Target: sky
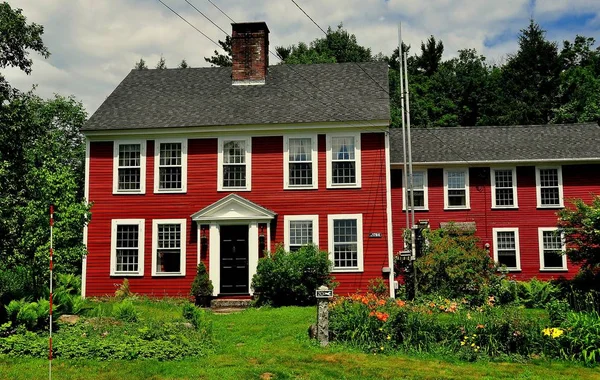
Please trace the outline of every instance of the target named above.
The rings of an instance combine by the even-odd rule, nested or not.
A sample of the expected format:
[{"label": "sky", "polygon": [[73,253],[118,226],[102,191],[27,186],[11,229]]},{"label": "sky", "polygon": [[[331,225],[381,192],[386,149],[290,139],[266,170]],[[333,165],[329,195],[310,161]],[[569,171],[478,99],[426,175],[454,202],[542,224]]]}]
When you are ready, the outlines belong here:
[{"label": "sky", "polygon": [[[64,96],[72,95],[83,103],[90,116],[142,57],[152,69],[162,55],[169,67],[176,67],[183,58],[193,67],[210,66],[202,58],[211,56],[217,47],[210,41],[156,0],[13,0],[8,3],[14,8],[21,8],[27,20],[44,26],[43,40],[52,55],[46,60],[33,51],[30,55],[34,62],[31,76],[12,68],[3,69],[2,73],[13,86],[28,91],[34,84],[38,95],[48,98],[57,93]],[[295,0],[323,29],[343,23],[345,29],[355,35],[359,44],[371,48],[373,53],[391,54],[398,43],[398,23],[402,22],[402,36],[405,43],[412,45],[412,52],[419,52],[420,42],[432,35],[445,44],[444,58],[456,56],[458,49],[474,48],[492,63],[502,63],[507,55],[516,51],[519,31],[526,27],[531,17],[547,31],[547,38],[553,41],[573,40],[576,34],[600,38],[600,0]],[[325,35],[289,0],[210,0],[236,22],[265,21],[270,29],[270,47],[312,41]],[[162,0],[212,40],[224,40],[226,35],[183,0]],[[187,0],[226,31],[231,32],[231,21],[207,0]]]}]

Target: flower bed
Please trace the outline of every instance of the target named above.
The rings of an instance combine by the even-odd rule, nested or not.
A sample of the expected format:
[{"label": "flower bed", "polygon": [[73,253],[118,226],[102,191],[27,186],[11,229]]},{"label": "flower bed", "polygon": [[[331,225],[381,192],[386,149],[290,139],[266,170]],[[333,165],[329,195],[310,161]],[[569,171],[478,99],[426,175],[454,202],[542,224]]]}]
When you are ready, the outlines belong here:
[{"label": "flower bed", "polygon": [[371,294],[337,298],[330,304],[330,328],[336,341],[359,347],[369,352],[378,353],[398,350],[408,352],[431,352],[452,354],[464,360],[475,360],[482,357],[502,358],[510,357],[529,358],[542,356],[581,360],[592,364],[600,360],[600,319],[597,314],[567,313],[558,326],[552,326],[546,311],[494,305],[494,297],[489,297],[487,305],[471,308],[465,300],[455,301],[446,299],[417,303],[381,298]]}]

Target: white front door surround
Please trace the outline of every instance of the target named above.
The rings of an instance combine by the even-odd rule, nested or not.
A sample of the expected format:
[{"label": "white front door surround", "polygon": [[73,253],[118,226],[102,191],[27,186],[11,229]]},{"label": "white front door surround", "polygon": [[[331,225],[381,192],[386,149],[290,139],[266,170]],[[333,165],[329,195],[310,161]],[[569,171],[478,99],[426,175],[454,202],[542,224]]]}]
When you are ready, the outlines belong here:
[{"label": "white front door surround", "polygon": [[[220,251],[221,242],[220,225],[248,225],[248,261],[249,281],[248,288],[251,295],[253,293],[250,284],[253,276],[256,272],[259,256],[259,232],[258,223],[267,223],[267,237],[270,236],[270,221],[275,217],[275,213],[235,194],[229,195],[192,215],[192,220],[196,221],[198,226],[198,260],[200,260],[200,252],[201,246],[200,237],[202,224],[209,224],[209,277],[213,284],[213,296],[218,296],[220,289],[221,256]],[[269,240],[266,247],[269,247]]]}]

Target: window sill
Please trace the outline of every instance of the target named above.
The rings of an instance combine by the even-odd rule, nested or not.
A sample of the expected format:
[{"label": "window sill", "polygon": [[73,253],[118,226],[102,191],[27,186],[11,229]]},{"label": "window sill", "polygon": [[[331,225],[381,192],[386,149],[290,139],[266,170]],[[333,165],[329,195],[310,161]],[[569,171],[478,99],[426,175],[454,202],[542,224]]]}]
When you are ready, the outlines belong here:
[{"label": "window sill", "polygon": [[353,184],[349,184],[339,185],[331,184],[327,186],[327,189],[359,189],[362,187],[359,185]]},{"label": "window sill", "polygon": [[289,185],[284,187],[284,190],[318,190],[318,187],[314,186],[289,186]]},{"label": "window sill", "polygon": [[110,273],[110,276],[113,277],[142,277],[144,276],[143,273]]},{"label": "window sill", "polygon": [[238,192],[251,191],[251,188],[242,188],[236,187],[228,188],[220,187],[222,188],[218,188],[217,191],[222,192]]},{"label": "window sill", "polygon": [[[428,206],[427,208],[414,208],[415,213],[416,212],[423,211],[429,211],[429,210]],[[408,210],[405,208],[403,208],[402,211],[405,212]]]},{"label": "window sill", "polygon": [[539,205],[538,204],[537,209],[563,209],[564,207],[564,205]]},{"label": "window sill", "polygon": [[540,272],[568,272],[568,269],[566,268],[540,268]]},{"label": "window sill", "polygon": [[445,206],[444,211],[463,210],[470,210],[470,206],[465,206],[463,207],[446,207]]},{"label": "window sill", "polygon": [[494,210],[517,210],[520,208],[517,206],[503,206],[505,207],[499,206],[492,206],[491,209]]},{"label": "window sill", "polygon": [[188,192],[185,190],[156,190],[155,189],[154,194],[185,194]]},{"label": "window sill", "polygon": [[356,268],[346,268],[342,269],[333,269],[332,268],[331,273],[361,273],[365,270],[357,268]]},{"label": "window sill", "polygon": [[502,272],[506,270],[506,271],[511,272],[520,272],[523,270],[520,268],[508,268],[504,269],[500,268],[496,271],[498,272]]},{"label": "window sill", "polygon": [[113,191],[112,195],[145,195],[145,191],[141,191],[137,190],[139,191]]},{"label": "window sill", "polygon": [[152,277],[182,277],[186,276],[180,272],[175,272],[173,273],[154,273],[153,272]]}]

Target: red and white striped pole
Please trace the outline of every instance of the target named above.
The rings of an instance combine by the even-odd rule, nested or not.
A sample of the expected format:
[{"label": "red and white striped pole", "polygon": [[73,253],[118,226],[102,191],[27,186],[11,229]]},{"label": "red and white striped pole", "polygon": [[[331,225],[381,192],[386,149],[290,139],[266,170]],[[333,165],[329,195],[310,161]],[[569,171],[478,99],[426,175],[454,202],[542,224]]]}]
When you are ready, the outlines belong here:
[{"label": "red and white striped pole", "polygon": [[50,204],[50,248],[49,257],[50,279],[49,285],[50,289],[49,298],[49,379],[52,380],[52,358],[53,360],[52,351],[52,335],[53,313],[53,235],[54,213],[54,206]]}]

